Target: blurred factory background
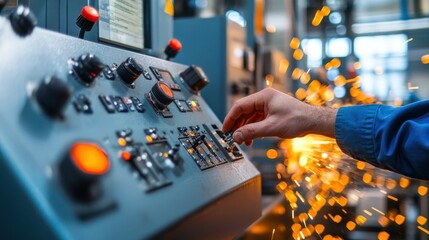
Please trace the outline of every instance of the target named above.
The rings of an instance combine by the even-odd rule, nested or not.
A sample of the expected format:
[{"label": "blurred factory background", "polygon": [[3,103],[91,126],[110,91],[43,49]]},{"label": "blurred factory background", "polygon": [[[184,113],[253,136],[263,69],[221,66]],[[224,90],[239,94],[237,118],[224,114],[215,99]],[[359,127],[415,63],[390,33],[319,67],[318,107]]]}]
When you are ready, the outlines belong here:
[{"label": "blurred factory background", "polygon": [[[325,0],[245,1],[175,0],[174,36],[182,41],[184,48],[177,61],[188,64],[196,63],[203,67],[212,82],[202,93],[221,119],[235,100],[266,87],[272,87],[312,104],[337,107],[343,105],[380,103],[398,106],[429,98],[428,84],[429,34],[429,1],[425,0]],[[278,139],[265,139],[257,141],[247,152],[263,175],[262,187],[266,202],[263,217],[246,231],[241,239],[429,239],[426,220],[428,214],[427,183],[405,178],[396,174],[376,169],[362,163],[346,160],[332,140],[313,136],[299,140],[285,141]],[[321,169],[332,164],[333,169]]]},{"label": "blurred factory background", "polygon": [[[160,56],[169,39],[175,37],[182,43],[183,48],[173,61],[189,65],[194,64],[203,68],[211,83],[201,91],[201,95],[221,121],[236,100],[267,87],[275,88],[311,104],[335,107],[346,105],[381,103],[398,107],[429,97],[429,0],[221,0],[173,0],[174,9],[168,9],[163,1],[144,1],[143,6],[151,9],[150,21],[144,23],[144,48],[132,48],[119,44],[117,47],[155,56]],[[244,149],[262,176],[263,211],[261,218],[247,228],[237,239],[248,240],[265,239],[354,239],[399,239],[418,240],[429,239],[429,218],[428,183],[378,169],[364,163],[350,159],[340,151],[334,140],[318,136],[308,136],[300,139],[286,140],[271,138],[257,140],[253,146]],[[77,35],[79,30],[75,26],[75,12],[85,5],[101,6],[100,1],[27,0],[9,2],[2,14],[7,15],[21,2],[29,6],[35,13],[40,27],[73,36]],[[99,31],[96,25],[94,30],[88,33],[85,39],[109,45],[113,42],[100,40]]]}]

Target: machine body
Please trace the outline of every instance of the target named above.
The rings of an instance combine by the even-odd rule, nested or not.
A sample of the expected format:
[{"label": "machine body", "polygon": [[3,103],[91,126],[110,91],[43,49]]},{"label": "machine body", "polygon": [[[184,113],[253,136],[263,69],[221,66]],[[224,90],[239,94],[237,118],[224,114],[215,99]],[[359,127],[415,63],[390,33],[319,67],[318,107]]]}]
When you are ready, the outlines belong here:
[{"label": "machine body", "polygon": [[[188,239],[221,239],[235,237],[260,216],[261,210],[260,174],[237,145],[231,147],[220,130],[221,123],[200,95],[189,87],[180,75],[187,66],[99,44],[37,28],[28,37],[21,37],[14,32],[8,19],[0,17],[0,69],[2,86],[0,90],[0,213],[0,233],[7,239],[147,239],[151,238]],[[120,75],[116,71],[121,64],[125,70]]]}]

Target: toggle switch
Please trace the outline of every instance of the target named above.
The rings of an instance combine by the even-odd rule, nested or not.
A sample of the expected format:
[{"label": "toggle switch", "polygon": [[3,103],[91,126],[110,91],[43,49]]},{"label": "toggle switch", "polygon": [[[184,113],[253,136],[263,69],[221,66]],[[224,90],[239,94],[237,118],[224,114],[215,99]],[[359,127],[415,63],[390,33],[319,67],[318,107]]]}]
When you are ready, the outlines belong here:
[{"label": "toggle switch", "polygon": [[132,85],[143,72],[143,68],[139,63],[138,64],[134,58],[129,57],[129,58],[118,66],[117,71],[118,74],[125,83],[129,85]]},{"label": "toggle switch", "polygon": [[100,59],[93,54],[89,53],[90,54],[84,54],[74,61],[73,66],[73,70],[79,78],[84,84],[88,85],[92,84],[95,80],[100,74],[102,72],[106,65],[102,63]]}]

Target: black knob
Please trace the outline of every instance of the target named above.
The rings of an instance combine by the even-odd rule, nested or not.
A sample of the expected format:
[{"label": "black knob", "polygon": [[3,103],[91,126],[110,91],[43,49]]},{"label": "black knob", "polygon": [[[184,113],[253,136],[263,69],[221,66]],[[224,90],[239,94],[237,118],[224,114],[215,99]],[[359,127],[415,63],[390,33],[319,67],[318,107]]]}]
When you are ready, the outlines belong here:
[{"label": "black knob", "polygon": [[90,31],[99,18],[99,14],[97,10],[94,8],[90,6],[84,6],[81,11],[81,13],[76,20],[76,25],[81,29],[79,34],[79,38],[84,38],[84,36],[85,32]]},{"label": "black knob", "polygon": [[164,82],[162,81],[158,81],[152,88],[149,94],[150,94],[152,100],[156,107],[161,110],[165,109],[170,103],[174,101],[174,94],[170,87]]},{"label": "black knob", "polygon": [[35,92],[35,97],[38,103],[41,108],[48,116],[53,117],[62,117],[63,110],[71,96],[71,91],[67,83],[54,76],[46,78],[40,83]]},{"label": "black knob", "polygon": [[33,13],[32,13],[28,7],[25,7],[21,5],[17,7],[17,8],[9,17],[11,24],[11,25],[13,29],[16,34],[22,37],[24,37],[31,34],[35,27],[37,23],[37,20]]},{"label": "black knob", "polygon": [[8,1],[6,0],[0,0],[0,13],[2,11],[5,6],[6,6]]},{"label": "black knob", "polygon": [[132,84],[142,73],[143,71],[143,67],[138,63],[137,63],[135,59],[130,57],[125,61],[118,66],[117,71],[118,74],[124,82],[128,84]]},{"label": "black knob", "polygon": [[102,63],[100,59],[93,54],[86,54],[82,55],[77,59],[73,68],[76,73],[78,76],[84,83],[89,84],[93,83],[96,77],[101,73],[105,66],[106,65]]},{"label": "black knob", "polygon": [[69,148],[64,157],[60,162],[59,165],[60,180],[63,185],[72,198],[78,201],[85,202],[94,201],[102,195],[102,187],[100,183],[101,177],[107,173],[110,167],[109,157],[103,149],[96,144],[91,142],[76,142]]},{"label": "black knob", "polygon": [[191,89],[197,92],[199,91],[209,83],[209,82],[205,74],[201,68],[194,65],[191,65],[191,66],[181,73],[179,74]]}]

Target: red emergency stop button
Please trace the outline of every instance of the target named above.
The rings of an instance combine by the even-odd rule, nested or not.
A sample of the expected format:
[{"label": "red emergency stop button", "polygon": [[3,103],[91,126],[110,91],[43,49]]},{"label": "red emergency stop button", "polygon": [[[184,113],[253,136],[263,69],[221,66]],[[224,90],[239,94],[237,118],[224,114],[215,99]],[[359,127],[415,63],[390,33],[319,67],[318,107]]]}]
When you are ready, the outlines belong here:
[{"label": "red emergency stop button", "polygon": [[102,196],[102,186],[100,182],[101,177],[109,171],[110,167],[110,161],[106,152],[99,146],[96,143],[79,141],[71,145],[59,165],[60,179],[63,185],[72,198],[78,201],[88,202],[93,201]]},{"label": "red emergency stop button", "polygon": [[71,153],[71,158],[78,169],[85,173],[90,174],[100,175],[104,174],[109,170],[110,164],[109,159],[106,153],[100,147],[93,143],[79,142],[74,144],[71,148],[70,155]]}]

